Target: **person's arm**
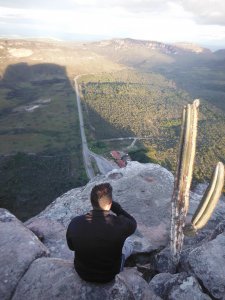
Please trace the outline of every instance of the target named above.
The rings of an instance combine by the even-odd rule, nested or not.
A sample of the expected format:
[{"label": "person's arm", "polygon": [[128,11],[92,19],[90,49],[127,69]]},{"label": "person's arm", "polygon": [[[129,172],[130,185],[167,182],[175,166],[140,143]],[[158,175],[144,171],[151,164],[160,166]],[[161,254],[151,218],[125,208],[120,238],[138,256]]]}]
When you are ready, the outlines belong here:
[{"label": "person's arm", "polygon": [[127,218],[128,228],[128,235],[129,235],[133,234],[136,229],[137,225],[136,220],[128,213],[122,208],[120,204],[114,201],[112,202],[111,211],[114,213],[118,216],[123,216]]},{"label": "person's arm", "polygon": [[74,251],[74,249],[71,238],[70,237],[71,223],[70,223],[67,230],[66,235],[67,244],[70,250]]}]

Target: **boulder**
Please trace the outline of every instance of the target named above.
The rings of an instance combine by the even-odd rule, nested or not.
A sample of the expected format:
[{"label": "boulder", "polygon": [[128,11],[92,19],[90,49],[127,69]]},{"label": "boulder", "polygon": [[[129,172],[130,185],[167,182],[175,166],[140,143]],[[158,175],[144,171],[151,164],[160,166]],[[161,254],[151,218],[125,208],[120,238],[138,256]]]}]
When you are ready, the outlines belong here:
[{"label": "boulder", "polygon": [[[73,217],[87,212],[92,209],[90,202],[90,193],[92,188],[96,185],[103,182],[110,182],[113,188],[113,196],[114,200],[120,203],[124,209],[130,213],[136,218],[138,225],[136,232],[132,238],[135,246],[134,253],[144,253],[160,249],[168,244],[170,225],[170,203],[173,187],[173,174],[161,166],[154,164],[141,164],[137,162],[130,162],[127,167],[119,170],[113,170],[103,177],[103,175],[96,177],[88,183],[85,187],[73,189],[57,199],[38,215],[25,223],[28,225],[34,223],[38,224],[39,220],[43,219],[48,220],[60,222],[66,228]],[[49,233],[45,232],[44,225],[41,231],[46,240],[44,242],[47,246]],[[61,251],[52,239],[51,246],[56,248]],[[61,230],[56,225],[56,231]],[[59,254],[59,257],[63,257],[64,254]]]},{"label": "boulder", "polygon": [[41,241],[49,250],[50,254],[50,257],[61,258],[72,260],[74,256],[73,252],[68,248],[66,240],[66,230],[65,226],[57,221],[49,219],[44,218],[38,219],[39,218],[34,218],[34,219],[26,223],[27,228],[29,228]]},{"label": "boulder", "polygon": [[209,238],[209,240],[213,240],[214,239],[220,234],[225,232],[225,220],[222,221],[217,225],[215,229],[212,233]]},{"label": "boulder", "polygon": [[197,278],[201,280],[201,281],[204,286],[215,299],[223,299],[225,292],[225,233],[223,233],[218,235],[215,239],[205,243],[191,251],[188,257],[188,262],[190,267]]},{"label": "boulder", "polygon": [[150,289],[157,295],[163,299],[174,300],[180,299],[178,300],[208,300],[212,299],[207,295],[203,293],[201,287],[198,282],[194,277],[187,274],[187,273],[183,272],[178,274],[162,273],[155,276],[151,281],[149,285]]},{"label": "boulder", "polygon": [[0,299],[3,300],[11,299],[11,297],[19,281],[30,265],[35,259],[49,254],[48,250],[31,231],[26,228],[18,219],[6,210],[0,208],[0,276]]},{"label": "boulder", "polygon": [[173,287],[169,294],[167,299],[170,300],[178,300],[176,299],[183,300],[191,300],[189,299],[196,300],[210,300],[213,298],[210,298],[207,294],[203,293],[201,288],[198,282],[195,277],[191,276],[186,277],[181,284]]},{"label": "boulder", "polygon": [[[176,299],[182,300],[197,299],[209,300],[209,296],[203,293],[197,279],[214,299],[225,299],[225,258],[224,254],[225,244],[224,218],[225,212],[225,201],[222,197],[212,217],[206,227],[194,238],[185,238],[184,245],[179,266],[179,271],[185,271],[178,274],[169,274],[177,272],[170,255],[170,251],[167,246],[169,241],[171,209],[171,199],[173,187],[173,176],[170,172],[158,165],[152,164],[142,164],[135,162],[130,162],[127,167],[119,170],[114,170],[105,175],[101,175],[91,180],[86,186],[74,189],[59,197],[42,212],[29,220],[24,225],[6,210],[0,208],[0,299],[6,300],[37,299],[45,300],[50,299],[137,299],[145,300]],[[138,224],[136,232],[131,238],[135,245],[129,266],[133,266],[132,261],[135,257],[136,265],[148,282],[153,277],[149,285],[140,275],[136,268],[126,268],[122,273],[118,274],[113,282],[106,284],[98,284],[88,283],[80,279],[73,267],[73,252],[68,249],[66,241],[66,230],[69,223],[74,217],[85,213],[92,209],[90,202],[90,192],[95,185],[104,182],[110,182],[113,188],[113,198],[122,205],[122,207],[134,216]],[[202,196],[204,186],[200,185],[199,189],[191,193],[190,207],[187,219],[191,218]],[[162,273],[155,276],[156,271]],[[47,258],[43,256],[52,256]]]},{"label": "boulder", "polygon": [[[126,168],[116,169],[105,175],[101,175],[94,178],[85,186],[71,190],[58,198],[41,213],[25,223],[30,229],[31,224],[37,224],[32,226],[44,236],[43,243],[50,248],[51,257],[68,258],[73,257],[66,249],[67,245],[62,237],[69,223],[74,217],[87,212],[92,209],[90,201],[90,193],[93,186],[103,182],[110,182],[113,188],[113,194],[114,200],[119,202],[124,208],[136,218],[138,225],[136,232],[132,237],[134,244],[134,254],[141,253],[148,253],[157,250],[157,252],[168,245],[170,232],[171,200],[174,179],[172,173],[160,166],[155,164],[141,164],[137,162],[129,162]],[[207,225],[194,237],[185,237],[184,243],[184,247],[190,247],[194,248],[202,244],[205,240],[209,240],[217,225],[222,221],[225,214],[225,202],[224,197],[221,197],[216,209]],[[190,195],[190,207],[188,213],[187,220],[190,220],[198,205],[207,186],[206,184],[199,184]],[[173,267],[170,260],[167,260],[168,264],[166,268],[161,263],[162,268],[159,267],[158,271],[163,272],[167,271],[174,272]],[[50,229],[46,226],[48,222],[56,225]],[[161,262],[170,257],[165,257],[165,253],[162,253]],[[59,238],[55,240],[54,236]]]},{"label": "boulder", "polygon": [[[178,269],[180,271],[187,271],[190,273],[194,274],[189,264],[189,255],[194,249],[199,247],[202,245],[203,245],[216,238],[219,234],[224,233],[225,233],[225,220],[223,220],[216,226],[214,230],[210,230],[205,238],[195,244],[194,243],[189,246],[185,245],[184,248],[181,253],[180,262]],[[166,268],[170,261],[162,261],[164,262],[163,267],[161,269],[156,267],[157,271],[163,270],[164,267],[165,269]],[[161,261],[160,259],[157,263],[157,265],[161,266]],[[167,272],[173,273],[171,269]]]},{"label": "boulder", "polygon": [[155,275],[149,284],[150,289],[157,295],[161,297],[163,299],[167,296],[169,292],[172,288],[175,282],[178,281],[178,274],[162,273]]},{"label": "boulder", "polygon": [[171,252],[170,247],[167,247],[165,248],[157,254],[155,255],[154,260],[154,266],[156,271],[160,273],[176,273],[177,267],[177,266],[174,262],[174,260],[172,256],[171,257]]},{"label": "boulder", "polygon": [[33,262],[26,274],[22,278],[13,296],[12,300],[30,299],[35,300],[50,300],[59,299],[66,300],[64,299],[95,300],[103,299],[112,300],[132,300],[130,299],[142,300],[146,299],[151,300],[159,300],[152,290],[150,290],[148,285],[141,277],[135,269],[126,269],[116,276],[115,280],[106,284],[101,284],[89,283],[82,280],[75,271],[72,263],[65,260],[53,258],[40,258]]}]

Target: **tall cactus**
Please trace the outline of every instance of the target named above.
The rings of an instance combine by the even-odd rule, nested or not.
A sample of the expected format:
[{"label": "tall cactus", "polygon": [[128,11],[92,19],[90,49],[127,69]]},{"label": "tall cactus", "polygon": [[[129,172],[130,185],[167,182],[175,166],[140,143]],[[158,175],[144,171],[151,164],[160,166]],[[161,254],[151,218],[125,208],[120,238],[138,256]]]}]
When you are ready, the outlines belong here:
[{"label": "tall cactus", "polygon": [[199,205],[195,213],[192,218],[191,223],[191,224],[186,225],[183,230],[185,235],[190,235],[188,236],[194,235],[197,231],[205,226],[213,212],[218,202],[224,183],[224,165],[220,162],[218,162],[216,167],[214,171],[209,185],[205,192]]},{"label": "tall cactus", "polygon": [[189,104],[183,108],[183,112],[181,132],[180,142],[180,146],[178,154],[177,170],[176,173],[174,186],[174,190],[172,198],[172,211],[171,234],[171,250],[174,260],[178,262],[180,253],[182,248],[183,240],[183,229],[189,205],[189,192],[192,179],[194,160],[196,148],[197,124],[199,100],[195,100],[193,104]]},{"label": "tall cactus", "polygon": [[197,98],[193,103],[184,107],[183,114],[181,131],[180,146],[178,156],[177,168],[172,199],[171,239],[171,252],[175,263],[178,263],[183,244],[184,233],[187,234],[193,234],[207,223],[218,201],[223,187],[224,179],[224,167],[220,161],[215,170],[210,184],[200,203],[198,208],[192,219],[191,224],[185,226],[186,217],[189,206],[189,194],[192,178],[195,154],[196,150],[197,127],[198,115],[198,108],[200,103]]}]

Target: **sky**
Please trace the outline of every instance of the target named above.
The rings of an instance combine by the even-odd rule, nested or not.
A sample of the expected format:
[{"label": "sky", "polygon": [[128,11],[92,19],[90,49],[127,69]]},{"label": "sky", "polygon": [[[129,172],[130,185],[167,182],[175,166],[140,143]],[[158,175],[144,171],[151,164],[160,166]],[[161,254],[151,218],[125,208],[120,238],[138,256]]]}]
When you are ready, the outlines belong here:
[{"label": "sky", "polygon": [[225,0],[105,0],[0,0],[0,36],[5,37],[40,37],[53,38],[63,40],[73,40],[86,41],[116,38],[130,38],[146,40],[152,40],[170,43],[179,42],[187,42],[196,43],[203,46],[209,47],[214,50],[225,47]]}]

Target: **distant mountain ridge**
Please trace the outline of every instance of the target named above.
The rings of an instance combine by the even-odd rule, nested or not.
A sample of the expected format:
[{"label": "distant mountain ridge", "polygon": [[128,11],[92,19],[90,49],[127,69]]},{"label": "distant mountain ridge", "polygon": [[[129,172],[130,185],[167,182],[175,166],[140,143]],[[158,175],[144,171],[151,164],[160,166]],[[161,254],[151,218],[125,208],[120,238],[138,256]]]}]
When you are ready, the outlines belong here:
[{"label": "distant mountain ridge", "polygon": [[116,39],[108,40],[97,42],[92,42],[91,45],[101,48],[114,48],[115,50],[119,50],[131,48],[133,47],[138,48],[144,48],[154,50],[159,50],[164,53],[169,54],[177,54],[185,52],[200,53],[211,53],[211,50],[208,49],[192,43],[178,43],[172,44],[164,43],[156,41],[142,40],[138,40],[129,38],[126,38],[122,39]]},{"label": "distant mountain ridge", "polygon": [[172,44],[177,47],[178,47],[178,48],[183,50],[188,51],[195,53],[211,53],[213,52],[209,49],[204,47],[201,47],[201,46],[197,44],[184,42],[182,42],[178,43]]},{"label": "distant mountain ridge", "polygon": [[221,49],[214,52],[218,57],[224,57],[225,59],[225,49]]},{"label": "distant mountain ridge", "polygon": [[[201,46],[197,44],[187,42],[171,43],[165,43],[157,41],[145,40],[134,39],[130,38],[117,38],[113,39],[96,41],[92,42],[80,42],[76,41],[72,42],[62,41],[58,41],[50,39],[8,39],[0,37],[0,57],[3,51],[10,52],[10,48],[17,48],[18,51],[20,47],[21,48],[27,48],[20,50],[30,50],[32,51],[37,50],[60,51],[64,52],[70,50],[70,51],[74,48],[75,51],[86,51],[90,50],[104,55],[106,51],[106,53],[118,52],[131,50],[136,51],[145,51],[145,56],[147,52],[155,52],[160,53],[163,55],[176,55],[195,54],[193,55],[200,54],[199,55],[203,54],[210,55],[214,54],[220,57],[225,57],[225,49],[221,49],[214,52],[207,48]],[[29,54],[25,55],[24,53],[24,57],[29,56]],[[18,56],[22,57],[22,54]],[[80,55],[84,55],[82,54],[79,52]]]}]

